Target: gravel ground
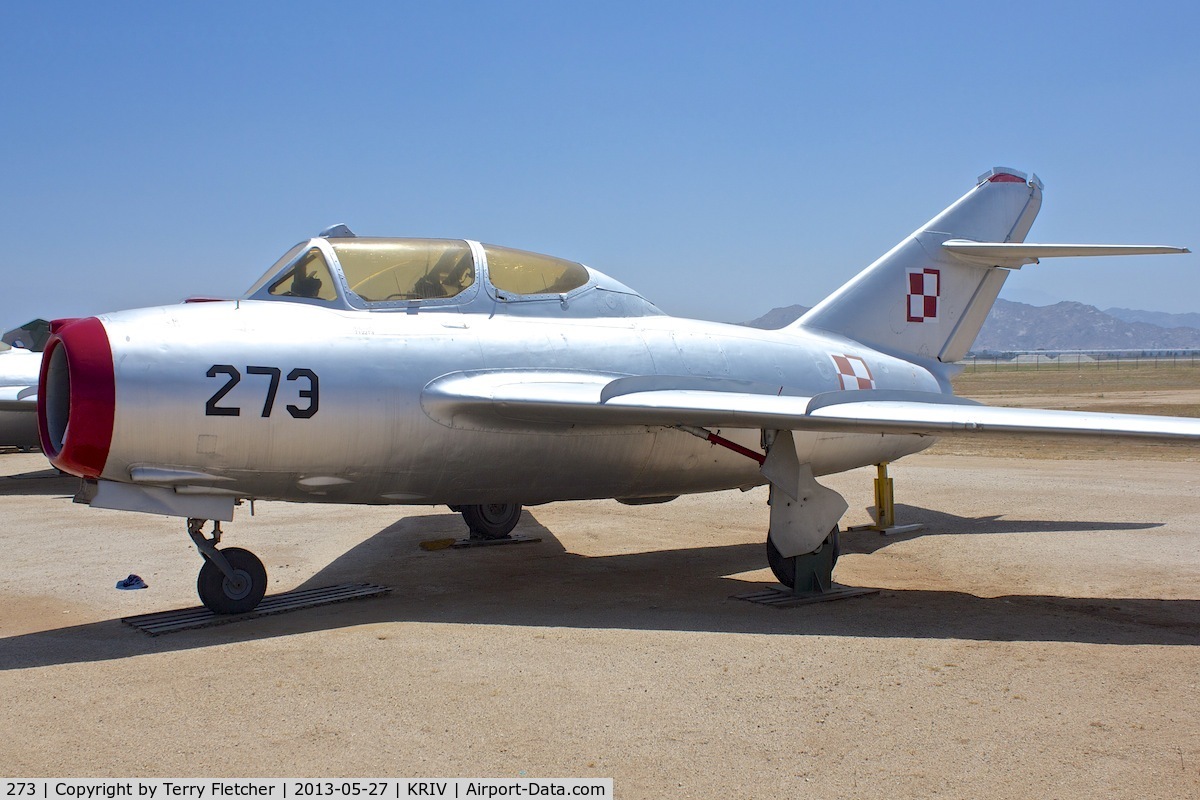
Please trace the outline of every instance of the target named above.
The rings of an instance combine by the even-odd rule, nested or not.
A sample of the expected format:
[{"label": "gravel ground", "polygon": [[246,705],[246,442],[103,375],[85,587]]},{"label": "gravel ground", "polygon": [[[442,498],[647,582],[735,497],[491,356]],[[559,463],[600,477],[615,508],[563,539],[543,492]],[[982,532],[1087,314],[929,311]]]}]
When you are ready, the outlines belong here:
[{"label": "gravel ground", "polygon": [[[844,534],[838,581],[883,590],[874,596],[782,611],[730,598],[773,581],[764,565],[765,491],[719,493],[634,509],[611,502],[563,503],[528,509],[517,532],[542,537],[541,543],[477,550],[422,551],[420,541],[462,535],[461,519],[446,510],[262,504],[227,527],[226,544],[249,547],[265,560],[274,591],[366,580],[395,587],[390,596],[153,638],[120,624],[122,616],[193,605],[198,559],[177,519],[89,509],[69,502],[75,485],[48,470],[41,455],[0,454],[0,538],[7,550],[0,586],[1,774],[26,777],[612,776],[620,798],[931,797],[1194,797],[1200,794],[1200,472],[1194,462],[1025,460],[925,454],[894,464],[899,522],[923,522],[925,531],[889,539],[872,532]],[[844,524],[868,523],[872,468],[827,479],[852,505]],[[113,584],[132,571],[146,579],[149,590],[118,593]]]}]

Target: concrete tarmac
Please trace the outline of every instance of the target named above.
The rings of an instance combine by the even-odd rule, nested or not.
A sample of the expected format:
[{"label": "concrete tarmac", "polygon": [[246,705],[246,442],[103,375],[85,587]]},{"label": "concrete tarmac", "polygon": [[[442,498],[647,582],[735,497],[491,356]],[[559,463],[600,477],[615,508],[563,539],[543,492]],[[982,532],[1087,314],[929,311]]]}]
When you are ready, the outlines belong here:
[{"label": "concrete tarmac", "polygon": [[[1194,461],[1028,461],[940,455],[913,456],[894,465],[899,521],[925,523],[925,531],[888,539],[872,532],[843,534],[837,581],[883,589],[879,595],[783,611],[730,598],[773,581],[764,558],[765,490],[686,497],[666,505],[628,507],[612,502],[563,503],[527,509],[517,532],[544,538],[538,545],[424,552],[419,542],[464,534],[461,518],[445,509],[258,504],[226,527],[225,545],[248,547],[264,559],[274,592],[353,581],[393,586],[389,596],[151,638],[120,623],[122,616],[192,606],[199,560],[180,520],[75,506],[74,481],[56,476],[40,455],[0,454],[0,708],[0,774],[23,777],[613,777],[620,798],[931,797],[1194,797],[1200,795],[1200,470]],[[873,468],[826,478],[851,504],[844,525],[869,523]],[[150,588],[124,593],[113,585],[132,571]]]}]

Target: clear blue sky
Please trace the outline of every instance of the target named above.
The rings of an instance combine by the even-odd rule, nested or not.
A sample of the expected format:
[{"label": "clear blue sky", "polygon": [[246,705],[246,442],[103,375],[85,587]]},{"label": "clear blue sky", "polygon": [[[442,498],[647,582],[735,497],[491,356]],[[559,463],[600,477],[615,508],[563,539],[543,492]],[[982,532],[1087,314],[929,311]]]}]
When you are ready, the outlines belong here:
[{"label": "clear blue sky", "polygon": [[[598,3],[6,2],[0,40],[0,228],[3,232],[0,330],[37,316],[73,316],[175,301],[190,294],[238,296],[290,245],[338,221],[362,234],[465,237],[566,256],[608,272],[675,314],[731,321],[750,319],[777,305],[814,303],[969,188],[978,174],[996,164],[1037,172],[1046,184],[1045,203],[1030,240],[1180,244],[1200,250],[1199,12],[1185,3],[626,3]],[[1046,262],[1011,277],[1004,296],[1043,303],[1061,299],[1175,312],[1200,311],[1200,255]]]}]

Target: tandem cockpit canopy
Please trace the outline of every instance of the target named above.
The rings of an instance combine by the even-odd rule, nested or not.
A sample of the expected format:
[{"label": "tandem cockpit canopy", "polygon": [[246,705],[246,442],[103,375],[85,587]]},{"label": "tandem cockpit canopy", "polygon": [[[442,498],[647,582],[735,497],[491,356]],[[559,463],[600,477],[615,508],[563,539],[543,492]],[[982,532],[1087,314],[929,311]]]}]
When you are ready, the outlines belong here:
[{"label": "tandem cockpit canopy", "polygon": [[631,289],[605,275],[576,262],[540,254],[466,240],[356,237],[344,226],[335,226],[325,235],[296,245],[267,271],[244,296],[248,299],[289,301],[372,311],[453,311],[461,313],[503,313],[527,316],[649,316],[663,313]]}]

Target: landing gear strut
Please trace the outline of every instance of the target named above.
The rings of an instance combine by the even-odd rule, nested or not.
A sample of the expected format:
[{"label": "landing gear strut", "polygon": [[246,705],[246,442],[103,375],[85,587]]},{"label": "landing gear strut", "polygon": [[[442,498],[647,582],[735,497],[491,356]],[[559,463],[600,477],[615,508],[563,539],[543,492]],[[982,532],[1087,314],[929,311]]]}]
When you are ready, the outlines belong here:
[{"label": "landing gear strut", "polygon": [[790,590],[788,594],[773,588],[736,597],[754,602],[779,607],[817,602],[872,593],[879,590],[845,587],[833,583],[832,571],[840,553],[837,522],[849,507],[841,495],[817,482],[810,462],[801,463],[792,432],[788,430],[762,430],[762,448],[767,451],[765,456],[702,428],[677,425],[680,430],[753,459],[760,465],[760,471],[770,484],[770,525],[766,545],[768,563],[777,579]]},{"label": "landing gear strut", "polygon": [[211,538],[203,534],[203,527],[208,520],[189,518],[187,522],[188,534],[205,560],[197,578],[197,592],[203,604],[216,614],[234,614],[252,611],[259,603],[265,594],[267,583],[267,574],[262,562],[250,551],[240,548],[217,549],[221,536],[220,522],[214,520]]}]

